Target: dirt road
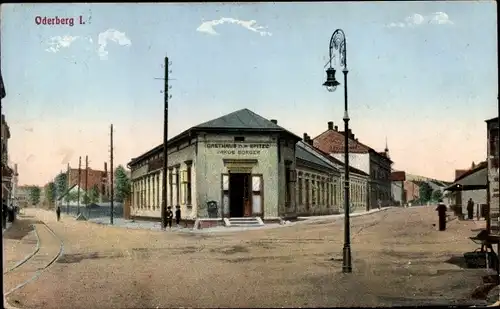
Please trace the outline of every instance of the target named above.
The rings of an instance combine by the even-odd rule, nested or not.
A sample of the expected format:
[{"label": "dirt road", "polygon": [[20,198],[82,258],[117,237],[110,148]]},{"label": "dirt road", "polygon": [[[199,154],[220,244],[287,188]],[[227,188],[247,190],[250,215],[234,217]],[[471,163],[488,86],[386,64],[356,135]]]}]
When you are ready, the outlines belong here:
[{"label": "dirt road", "polygon": [[11,295],[8,300],[19,307],[40,308],[61,308],[242,307],[368,306],[414,305],[465,302],[469,300],[473,289],[480,284],[483,271],[465,270],[446,261],[476,247],[468,238],[480,227],[478,223],[455,220],[449,223],[447,231],[439,232],[433,224],[437,221],[435,210],[430,207],[395,209],[351,219],[352,231],[353,274],[341,274],[343,237],[342,220],[307,222],[281,228],[218,234],[202,234],[133,230],[97,225],[65,218],[60,222],[55,222],[55,215],[32,210],[26,213],[46,222],[64,241],[64,256],[37,280]]}]

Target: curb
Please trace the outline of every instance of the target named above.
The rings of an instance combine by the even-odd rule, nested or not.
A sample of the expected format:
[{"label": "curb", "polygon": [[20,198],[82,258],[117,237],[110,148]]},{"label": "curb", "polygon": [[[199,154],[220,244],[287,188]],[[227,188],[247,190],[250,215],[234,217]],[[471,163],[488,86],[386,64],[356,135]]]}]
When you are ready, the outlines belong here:
[{"label": "curb", "polygon": [[[321,217],[322,216],[312,218],[306,217],[298,217],[301,218],[299,221],[293,223],[304,222],[320,221],[327,220],[333,220],[340,219],[345,217],[345,214],[339,214],[335,216],[337,217],[332,217],[328,218],[328,215]],[[350,218],[356,217],[373,214],[395,208],[397,207],[384,207],[386,208],[376,209],[371,211],[367,211],[355,213],[350,213]]]},{"label": "curb", "polygon": [[18,267],[22,265],[26,262],[37,253],[40,249],[40,239],[37,231],[34,225],[30,225],[33,227],[37,241],[36,247],[34,251],[26,256],[26,257],[17,263],[9,269],[7,271],[3,272],[4,275],[8,273]]}]

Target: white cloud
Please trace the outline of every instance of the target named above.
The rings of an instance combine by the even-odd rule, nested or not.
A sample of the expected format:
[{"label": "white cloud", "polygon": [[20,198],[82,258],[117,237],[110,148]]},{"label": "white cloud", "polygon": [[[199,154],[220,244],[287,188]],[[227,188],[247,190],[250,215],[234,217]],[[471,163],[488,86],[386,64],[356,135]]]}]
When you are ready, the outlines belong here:
[{"label": "white cloud", "polygon": [[442,12],[434,12],[429,22],[429,23],[434,24],[453,24],[453,23],[449,18],[449,17],[446,13]]},{"label": "white cloud", "polygon": [[196,30],[202,32],[212,35],[218,35],[214,28],[216,26],[221,25],[226,23],[235,24],[243,27],[251,31],[258,33],[262,36],[271,36],[272,33],[265,31],[265,27],[257,25],[257,22],[254,20],[245,21],[232,18],[220,18],[222,19],[207,21],[203,22]]},{"label": "white cloud", "polygon": [[394,22],[387,25],[386,27],[390,28],[394,28],[415,27],[420,26],[425,24],[446,25],[444,24],[452,25],[453,23],[447,14],[443,12],[436,12],[426,16],[416,13],[409,16],[405,18],[404,22]]},{"label": "white cloud", "polygon": [[62,48],[66,48],[70,47],[73,42],[77,39],[78,39],[78,36],[71,36],[68,35],[64,36],[56,36],[49,39],[47,43],[49,46],[46,50],[46,51],[54,53],[56,53],[62,49]]},{"label": "white cloud", "polygon": [[119,45],[124,46],[129,46],[132,44],[131,40],[127,37],[125,33],[117,30],[111,29],[106,30],[106,31],[99,33],[98,38],[98,45],[99,43],[98,53],[101,60],[107,60],[109,52],[105,49],[109,41],[115,42]]}]

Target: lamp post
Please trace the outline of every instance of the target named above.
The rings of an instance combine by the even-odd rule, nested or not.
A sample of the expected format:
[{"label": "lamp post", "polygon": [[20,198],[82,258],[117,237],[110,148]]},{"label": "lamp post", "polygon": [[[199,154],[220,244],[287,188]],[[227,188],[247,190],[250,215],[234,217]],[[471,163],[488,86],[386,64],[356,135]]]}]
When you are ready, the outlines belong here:
[{"label": "lamp post", "polygon": [[344,223],[344,235],[343,260],[342,273],[352,273],[350,238],[350,215],[349,211],[350,199],[349,166],[349,149],[348,145],[349,137],[349,126],[348,105],[347,78],[348,71],[347,67],[346,46],[346,37],[342,29],[336,29],[331,37],[329,47],[329,66],[326,71],[327,79],[323,85],[326,87],[329,92],[334,92],[340,83],[335,78],[335,74],[336,70],[333,68],[331,63],[335,50],[339,51],[340,64],[343,68],[344,80],[344,143],[345,141],[344,150],[344,165],[345,169],[344,186],[344,210],[345,214]]}]

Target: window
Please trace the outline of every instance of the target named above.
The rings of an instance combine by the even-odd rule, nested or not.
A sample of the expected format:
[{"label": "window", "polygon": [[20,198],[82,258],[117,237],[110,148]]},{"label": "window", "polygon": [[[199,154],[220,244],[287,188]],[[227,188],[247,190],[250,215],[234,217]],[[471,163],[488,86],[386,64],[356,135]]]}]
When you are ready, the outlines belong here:
[{"label": "window", "polygon": [[335,183],[333,186],[333,203],[335,206],[339,206],[337,204],[337,186]]},{"label": "window", "polygon": [[316,205],[317,193],[316,182],[313,180],[311,180],[311,186],[312,192],[311,196],[312,198],[311,203],[313,206]]},{"label": "window", "polygon": [[302,189],[303,191],[302,184],[303,186],[302,182],[303,180],[302,178],[298,178],[298,204],[301,205],[303,204],[303,194]]},{"label": "window", "polygon": [[179,205],[180,201],[180,177],[179,168],[176,168],[175,178],[176,194],[176,205]]},{"label": "window", "polygon": [[285,170],[285,204],[286,206],[290,206],[291,202],[290,177],[290,173],[291,171],[289,167],[286,167]]},{"label": "window", "polygon": [[254,216],[257,215],[262,215],[263,211],[262,210],[262,180],[262,176],[258,176],[254,175],[253,177],[252,175],[252,213]]},{"label": "window", "polygon": [[494,128],[495,129],[490,129],[489,133],[490,133],[489,139],[490,147],[489,151],[489,155],[494,157],[498,157],[499,137],[498,129]]},{"label": "window", "polygon": [[245,141],[245,137],[240,136],[236,136],[235,138],[234,136],[234,141],[237,142],[243,142]]},{"label": "window", "polygon": [[172,206],[173,204],[173,171],[171,168],[168,172],[168,176],[169,190],[169,201],[168,206]]},{"label": "window", "polygon": [[229,216],[230,212],[229,205],[229,175],[227,174],[222,174],[222,185],[221,183],[222,191],[222,216]]},{"label": "window", "polygon": [[192,206],[192,178],[191,174],[192,170],[192,167],[189,165],[187,168],[187,173],[186,194],[186,204],[190,206],[191,204]]},{"label": "window", "polygon": [[330,189],[330,184],[328,183],[326,183],[325,201],[326,206],[329,207],[330,203],[330,198],[331,194]]},{"label": "window", "polygon": [[309,185],[310,187],[309,179],[305,179],[305,204],[307,209],[309,209],[310,205],[310,194]]}]

